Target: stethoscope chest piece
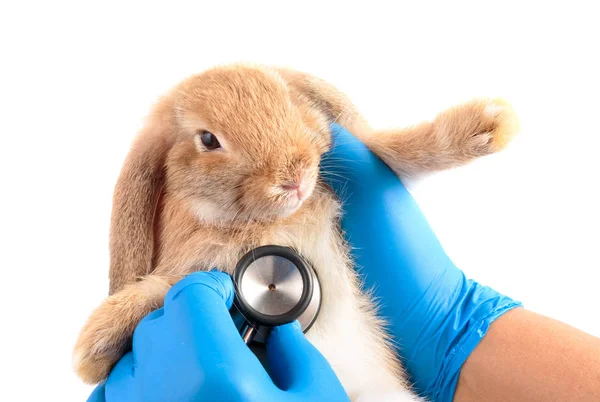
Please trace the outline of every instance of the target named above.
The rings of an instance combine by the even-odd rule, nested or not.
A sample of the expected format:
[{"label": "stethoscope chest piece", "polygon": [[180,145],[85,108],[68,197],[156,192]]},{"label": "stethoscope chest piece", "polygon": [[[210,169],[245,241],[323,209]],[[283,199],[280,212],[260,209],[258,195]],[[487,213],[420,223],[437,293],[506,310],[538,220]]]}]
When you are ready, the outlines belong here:
[{"label": "stethoscope chest piece", "polygon": [[278,246],[263,246],[252,250],[242,257],[236,267],[233,277],[236,292],[234,302],[233,315],[234,321],[246,343],[264,343],[271,327],[289,323],[295,320],[299,321],[305,333],[314,322],[319,312],[321,296],[320,284],[312,268],[305,262],[303,258],[290,248]]}]

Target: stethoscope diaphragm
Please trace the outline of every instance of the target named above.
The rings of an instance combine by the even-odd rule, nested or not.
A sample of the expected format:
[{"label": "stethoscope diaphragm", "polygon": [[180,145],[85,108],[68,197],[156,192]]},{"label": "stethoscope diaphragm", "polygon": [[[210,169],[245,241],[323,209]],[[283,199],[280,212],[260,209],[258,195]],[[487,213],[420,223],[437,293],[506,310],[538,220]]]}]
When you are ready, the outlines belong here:
[{"label": "stethoscope diaphragm", "polygon": [[302,331],[306,332],[314,322],[318,314],[321,300],[321,291],[320,284],[313,269],[308,265],[304,259],[291,248],[279,246],[270,245],[256,248],[250,251],[241,258],[236,267],[233,277],[235,288],[235,293],[233,317],[245,343],[264,343],[270,328],[298,320],[302,327]]}]

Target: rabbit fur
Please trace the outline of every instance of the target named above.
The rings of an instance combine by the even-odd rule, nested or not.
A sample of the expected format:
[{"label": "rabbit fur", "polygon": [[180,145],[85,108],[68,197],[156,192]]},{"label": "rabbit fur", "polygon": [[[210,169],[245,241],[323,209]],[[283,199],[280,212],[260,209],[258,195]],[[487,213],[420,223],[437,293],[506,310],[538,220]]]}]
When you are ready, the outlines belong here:
[{"label": "rabbit fur", "polygon": [[[322,307],[316,322],[306,335],[330,363],[352,400],[423,401],[413,393],[371,297],[362,291],[339,226],[341,203],[319,176],[319,161],[331,144],[330,123],[337,122],[353,133],[401,177],[455,167],[503,149],[517,131],[517,118],[509,103],[499,99],[475,99],[439,113],[433,120],[410,127],[374,131],[347,97],[333,86],[317,77],[289,69],[262,65],[236,64],[215,67],[186,79],[159,99],[133,143],[118,178],[114,193],[110,235],[109,297],[91,314],[80,334],[73,351],[74,369],[86,383],[100,383],[130,345],[133,330],[145,315],[162,306],[164,296],[171,286],[188,273],[215,267],[231,273],[240,257],[255,246],[274,244],[292,247],[306,259],[316,271],[322,287]],[[210,151],[202,141],[202,134],[213,133],[221,147]]]}]

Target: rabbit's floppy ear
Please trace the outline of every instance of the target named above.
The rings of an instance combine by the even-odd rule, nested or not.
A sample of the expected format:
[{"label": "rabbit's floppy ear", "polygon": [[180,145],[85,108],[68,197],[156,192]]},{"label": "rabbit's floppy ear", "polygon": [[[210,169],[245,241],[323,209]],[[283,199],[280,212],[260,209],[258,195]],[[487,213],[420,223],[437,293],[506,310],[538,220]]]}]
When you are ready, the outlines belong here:
[{"label": "rabbit's floppy ear", "polygon": [[174,141],[175,131],[170,107],[164,102],[157,105],[147,120],[146,124],[134,141],[122,168],[114,190],[110,232],[110,247],[109,294],[115,293],[126,284],[134,281],[139,277],[151,273],[154,248],[154,219],[164,179],[164,167],[166,156]]}]

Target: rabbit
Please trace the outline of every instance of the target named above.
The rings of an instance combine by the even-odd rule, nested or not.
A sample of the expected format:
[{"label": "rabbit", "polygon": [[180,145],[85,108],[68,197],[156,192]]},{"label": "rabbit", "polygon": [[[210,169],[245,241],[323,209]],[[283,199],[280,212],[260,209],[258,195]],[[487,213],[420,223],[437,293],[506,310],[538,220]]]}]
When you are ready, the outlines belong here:
[{"label": "rabbit", "polygon": [[327,358],[351,400],[380,400],[424,401],[412,389],[385,328],[385,321],[377,315],[377,305],[368,293],[362,291],[346,243],[339,227],[342,203],[320,177],[319,168],[322,156],[331,148],[331,123],[338,123],[359,138],[397,174],[406,177],[467,164],[474,159],[503,150],[518,130],[517,116],[511,105],[502,99],[474,99],[439,113],[434,119],[408,128],[373,130],[348,98],[332,84],[309,74],[287,68],[254,64],[238,63],[213,67],[181,81],[157,101],[130,149],[115,186],[110,231],[109,296],[90,316],[80,333],[73,352],[74,369],[84,382],[94,384],[102,381],[129,347],[135,327],[149,312],[161,307],[168,289],[188,273],[216,268],[231,273],[240,257],[253,248],[271,243],[293,248],[313,266],[323,288],[320,315],[305,336]]}]

